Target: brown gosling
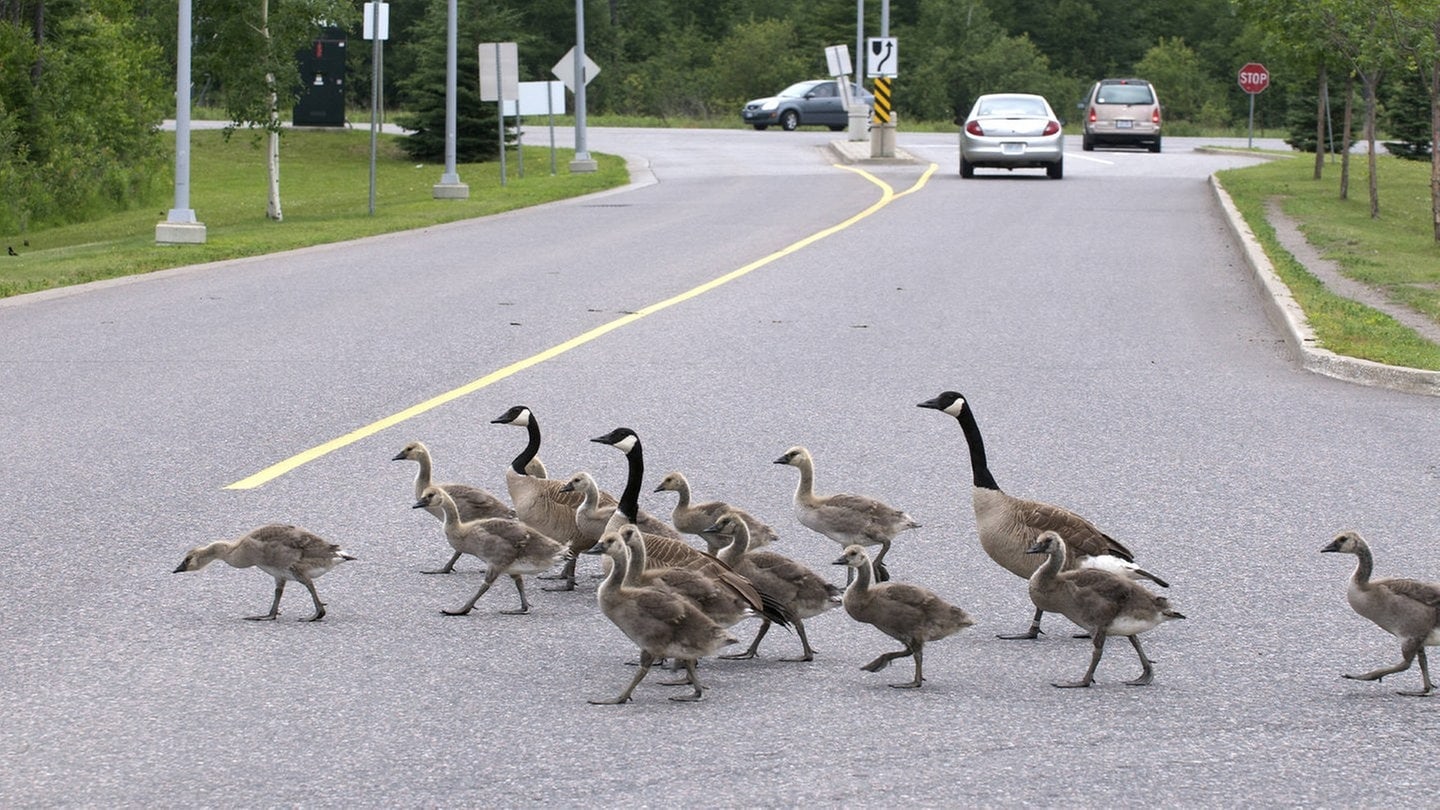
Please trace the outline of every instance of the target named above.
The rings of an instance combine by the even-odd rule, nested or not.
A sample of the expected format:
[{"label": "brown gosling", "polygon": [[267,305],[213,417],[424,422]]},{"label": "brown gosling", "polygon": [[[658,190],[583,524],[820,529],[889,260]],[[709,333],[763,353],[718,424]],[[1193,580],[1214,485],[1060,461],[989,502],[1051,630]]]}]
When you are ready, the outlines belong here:
[{"label": "brown gosling", "polygon": [[[972,410],[963,395],[948,391],[922,403],[918,407],[936,410],[956,418],[966,439],[971,462],[973,483],[972,502],[981,547],[993,561],[1027,581],[1043,561],[1026,553],[1043,531],[1054,530],[1062,536],[1068,547],[1067,569],[1090,565],[1104,568],[1132,579],[1148,579],[1163,587],[1170,587],[1163,579],[1135,565],[1133,552],[1077,513],[1052,504],[1014,497],[1000,490],[988,466],[982,437]],[[1001,634],[1002,639],[1037,639],[1040,633],[1040,624],[1044,611],[1037,608],[1027,631],[1017,634]]]},{"label": "brown gosling", "polygon": [[[464,484],[448,483],[434,484],[444,489],[455,502],[462,521],[486,518],[516,518],[515,511],[501,500],[484,489]],[[426,446],[420,441],[409,443],[393,457],[393,461],[416,461],[420,467],[414,482],[414,498],[418,500],[426,488],[432,484],[432,457]],[[449,574],[463,553],[457,550],[441,569],[420,572],[424,574]],[[440,520],[444,519],[443,512],[437,503],[425,510]]]},{"label": "brown gosling", "polygon": [[198,571],[218,558],[235,568],[256,567],[273,576],[276,584],[272,604],[267,615],[244,617],[249,620],[275,620],[279,614],[279,604],[287,581],[298,581],[308,589],[316,611],[307,621],[320,621],[326,614],[326,606],[319,598],[313,581],[342,562],[356,559],[333,544],[310,532],[295,526],[275,523],[263,525],[232,541],[222,540],[191,549],[172,573]]},{"label": "brown gosling", "polygon": [[629,569],[629,550],[619,533],[606,533],[587,553],[606,555],[611,561],[610,570],[597,590],[597,600],[604,615],[640,648],[640,663],[635,676],[621,694],[612,699],[590,699],[591,704],[622,704],[630,701],[633,692],[657,660],[672,658],[681,663],[687,671],[687,681],[693,688],[693,694],[669,698],[675,701],[697,701],[702,699],[705,691],[696,674],[696,661],[738,640],[723,627],[713,621],[692,602],[667,588],[646,586],[636,587],[624,583]]},{"label": "brown gosling", "polygon": [[1153,666],[1141,647],[1138,635],[1167,621],[1186,617],[1172,608],[1167,598],[1152,593],[1130,578],[1104,569],[1089,567],[1066,570],[1067,545],[1057,532],[1045,531],[1026,553],[1049,556],[1029,579],[1029,593],[1037,609],[1062,614],[1091,633],[1093,647],[1091,661],[1083,679],[1073,682],[1058,682],[1051,684],[1060,688],[1090,687],[1102,656],[1106,639],[1114,634],[1128,637],[1142,664],[1142,675],[1124,683],[1135,686],[1149,685],[1153,679]]},{"label": "brown gosling", "polygon": [[[922,526],[907,514],[873,498],[852,494],[816,495],[814,491],[814,464],[810,452],[804,447],[794,446],[773,462],[796,467],[801,473],[794,497],[795,515],[800,523],[846,547],[850,545],[879,546],[880,550],[872,565],[878,581],[883,582],[890,578],[883,561],[897,533]],[[855,575],[853,567],[847,575],[847,581]]]},{"label": "brown gosling", "polygon": [[[787,609],[794,628],[802,644],[802,657],[781,659],[788,662],[806,662],[814,660],[814,651],[809,643],[803,620],[811,618],[841,604],[842,591],[805,565],[783,555],[765,550],[750,550],[749,525],[737,512],[728,512],[721,515],[718,521],[706,529],[706,533],[730,541],[719,553],[720,559],[755,584],[756,588],[770,594]],[[772,622],[765,618],[754,639],[745,652],[721,657],[729,659],[753,659]]]},{"label": "brown gosling", "polygon": [[848,566],[856,572],[843,597],[843,604],[848,614],[855,620],[872,625],[904,645],[904,650],[883,654],[861,668],[866,671],[877,672],[888,666],[894,659],[913,656],[915,668],[914,678],[911,682],[889,685],[895,688],[920,688],[923,683],[923,647],[926,642],[942,639],[972,625],[974,621],[965,610],[947,603],[930,589],[908,583],[890,582],[872,584],[873,572],[869,556],[861,545],[850,545],[834,564]]},{"label": "brown gosling", "polygon": [[[583,534],[597,540],[604,534],[617,508],[616,502],[603,503],[601,492],[593,477],[587,472],[582,471],[571,477],[559,490],[564,493],[577,492],[584,498],[576,509],[575,520],[578,530]],[[644,533],[681,539],[678,533],[668,525],[643,510],[639,510],[636,524]]]},{"label": "brown gosling", "polygon": [[745,522],[749,530],[751,549],[757,549],[777,540],[778,536],[773,528],[743,510],[721,501],[709,501],[691,504],[692,495],[689,483],[683,474],[677,471],[668,473],[655,488],[653,492],[672,491],[678,493],[678,501],[672,512],[671,522],[681,532],[699,536],[706,542],[710,554],[717,554],[730,542],[731,538],[718,535],[708,530],[725,512],[733,512]]},{"label": "brown gosling", "polygon": [[1361,674],[1343,674],[1346,679],[1380,681],[1386,676],[1407,670],[1417,657],[1422,677],[1422,689],[1418,691],[1398,691],[1401,696],[1429,697],[1434,691],[1428,668],[1425,647],[1440,645],[1440,583],[1388,577],[1372,579],[1373,556],[1366,542],[1357,532],[1349,531],[1339,535],[1320,552],[1352,553],[1359,559],[1347,589],[1347,600],[1354,611],[1400,639],[1403,660],[1398,664]]},{"label": "brown gosling", "polygon": [[517,520],[496,517],[462,522],[454,501],[444,489],[432,485],[424,491],[412,508],[422,509],[438,504],[444,513],[444,529],[447,540],[457,553],[468,553],[484,561],[488,566],[482,586],[460,610],[440,610],[444,615],[467,615],[502,573],[510,576],[518,592],[521,604],[519,610],[501,610],[502,615],[526,615],[530,608],[524,587],[523,575],[539,573],[550,569],[564,550],[564,545]]}]

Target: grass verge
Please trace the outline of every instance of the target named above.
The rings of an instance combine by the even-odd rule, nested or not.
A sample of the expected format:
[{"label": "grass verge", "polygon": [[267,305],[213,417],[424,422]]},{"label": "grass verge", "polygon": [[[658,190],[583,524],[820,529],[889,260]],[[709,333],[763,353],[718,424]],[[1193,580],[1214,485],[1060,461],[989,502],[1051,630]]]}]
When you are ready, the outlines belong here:
[{"label": "grass verge", "polygon": [[1299,223],[1308,240],[1327,258],[1337,262],[1346,275],[1381,289],[1395,302],[1404,304],[1440,322],[1440,245],[1433,240],[1428,164],[1381,156],[1377,168],[1381,218],[1369,218],[1367,161],[1362,157],[1351,159],[1350,200],[1339,200],[1339,163],[1326,164],[1323,180],[1314,180],[1312,159],[1270,161],[1259,166],[1221,171],[1219,178],[1306,315],[1324,348],[1340,354],[1387,364],[1440,371],[1440,348],[1385,314],[1332,293],[1280,245],[1264,213],[1266,199],[1279,198],[1283,211]]},{"label": "grass verge", "polygon": [[499,162],[457,165],[457,173],[470,188],[469,200],[434,200],[431,187],[440,180],[444,165],[415,163],[401,151],[397,136],[381,136],[377,152],[376,214],[369,215],[369,130],[332,131],[286,130],[281,145],[281,195],[283,222],[266,219],[264,149],[250,133],[240,131],[227,143],[219,130],[194,130],[192,136],[190,204],[207,228],[207,242],[200,245],[156,245],[155,225],[164,220],[174,200],[169,195],[152,206],[116,214],[98,220],[3,237],[20,256],[0,255],[0,297],[192,264],[251,256],[473,218],[616,187],[629,181],[622,158],[592,153],[600,168],[594,174],[570,174],[567,169],[573,150],[556,150],[557,174],[550,175],[550,148],[526,146],[523,179],[513,150],[508,156],[506,186],[500,186]]}]

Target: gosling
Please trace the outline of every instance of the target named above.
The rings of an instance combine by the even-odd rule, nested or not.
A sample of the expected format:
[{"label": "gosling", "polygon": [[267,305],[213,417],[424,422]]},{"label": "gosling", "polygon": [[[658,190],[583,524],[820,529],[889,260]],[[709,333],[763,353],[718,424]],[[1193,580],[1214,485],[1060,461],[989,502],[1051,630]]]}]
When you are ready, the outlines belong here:
[{"label": "gosling", "polygon": [[281,598],[287,581],[298,581],[306,587],[312,597],[315,613],[307,621],[320,621],[326,614],[326,606],[319,598],[313,581],[342,562],[356,559],[333,544],[310,532],[292,525],[274,523],[261,526],[233,541],[221,540],[191,549],[172,573],[198,571],[219,558],[234,568],[257,567],[272,576],[276,583],[271,607],[267,614],[244,618],[255,621],[273,621],[278,617]]}]

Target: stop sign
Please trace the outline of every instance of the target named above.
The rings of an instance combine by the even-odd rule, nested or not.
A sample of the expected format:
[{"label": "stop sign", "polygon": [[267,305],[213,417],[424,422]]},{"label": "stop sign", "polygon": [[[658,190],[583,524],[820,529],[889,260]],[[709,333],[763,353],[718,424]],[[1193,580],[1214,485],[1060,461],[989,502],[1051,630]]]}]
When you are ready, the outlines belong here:
[{"label": "stop sign", "polygon": [[1268,86],[1270,78],[1268,71],[1263,64],[1252,62],[1243,66],[1238,73],[1238,85],[1248,94],[1258,94],[1265,90]]}]

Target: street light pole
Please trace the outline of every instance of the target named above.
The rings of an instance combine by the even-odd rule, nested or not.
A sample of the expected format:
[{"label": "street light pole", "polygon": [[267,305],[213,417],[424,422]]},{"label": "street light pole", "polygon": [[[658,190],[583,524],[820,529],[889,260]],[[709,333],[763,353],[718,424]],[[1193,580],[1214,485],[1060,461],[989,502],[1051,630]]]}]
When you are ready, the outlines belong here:
[{"label": "street light pole", "polygon": [[437,199],[469,199],[469,187],[461,181],[456,170],[457,111],[457,23],[458,19],[457,0],[447,0],[447,50],[445,149],[445,169],[439,183],[432,187],[432,196]]},{"label": "street light pole", "polygon": [[166,221],[156,225],[156,242],[163,244],[200,244],[206,242],[206,226],[198,221],[194,210],[190,208],[189,191],[190,159],[190,137],[192,17],[191,0],[178,0],[176,119],[176,155],[174,189],[174,206],[169,210]]},{"label": "street light pole", "polygon": [[586,82],[588,78],[585,74],[586,59],[584,45],[585,39],[584,0],[575,0],[576,18],[576,45],[574,49],[574,65],[575,75],[574,84],[575,108],[575,155],[569,166],[571,173],[589,173],[597,171],[598,165],[589,154],[586,141]]}]

